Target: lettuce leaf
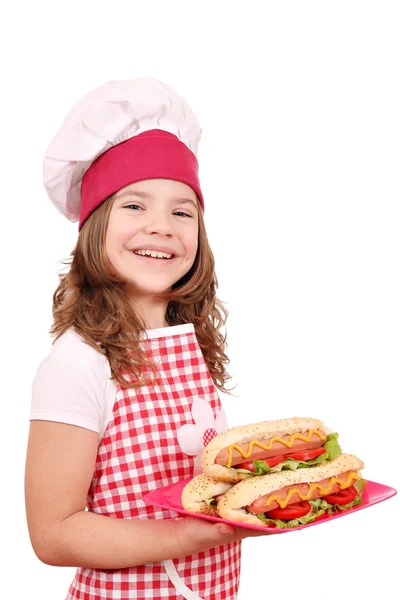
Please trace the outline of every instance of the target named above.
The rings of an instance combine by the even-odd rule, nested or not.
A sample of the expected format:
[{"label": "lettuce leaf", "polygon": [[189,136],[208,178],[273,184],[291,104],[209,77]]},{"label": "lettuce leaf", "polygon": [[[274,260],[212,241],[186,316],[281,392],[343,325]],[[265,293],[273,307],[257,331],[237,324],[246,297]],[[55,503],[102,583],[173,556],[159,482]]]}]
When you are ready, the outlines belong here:
[{"label": "lettuce leaf", "polygon": [[[332,433],[327,436],[327,440],[324,445],[329,458],[325,460],[332,460],[338,457],[342,454],[342,450],[338,442],[338,433]],[[320,458],[322,457],[317,457]]]},{"label": "lettuce leaf", "polygon": [[325,449],[325,453],[312,460],[306,461],[298,461],[288,457],[286,460],[271,468],[264,460],[254,460],[253,462],[255,470],[254,472],[244,469],[236,469],[232,467],[236,472],[249,474],[253,476],[258,476],[270,473],[279,472],[283,470],[296,470],[299,468],[309,468],[321,464],[326,461],[332,460],[341,455],[342,450],[338,442],[339,433],[332,433],[327,436],[326,441],[323,446]]},{"label": "lettuce leaf", "polygon": [[362,479],[358,479],[360,480],[355,481],[353,485],[355,486],[360,495],[362,495],[363,492],[367,483],[367,480]]}]

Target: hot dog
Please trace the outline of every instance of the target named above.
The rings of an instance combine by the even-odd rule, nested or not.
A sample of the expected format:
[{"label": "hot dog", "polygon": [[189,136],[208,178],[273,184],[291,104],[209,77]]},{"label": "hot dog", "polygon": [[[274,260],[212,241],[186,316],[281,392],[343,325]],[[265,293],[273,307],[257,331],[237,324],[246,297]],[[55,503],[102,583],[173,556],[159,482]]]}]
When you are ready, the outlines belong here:
[{"label": "hot dog", "polygon": [[295,417],[271,421],[266,421],[230,429],[214,437],[207,445],[203,451],[201,461],[203,471],[212,478],[233,483],[260,475],[288,470],[294,470],[315,466],[324,462],[332,460],[341,454],[341,449],[337,441],[338,435],[323,425],[322,421],[310,418]]},{"label": "hot dog", "polygon": [[214,516],[218,516],[217,511],[217,503],[228,490],[232,488],[233,484],[222,481],[218,481],[210,477],[203,473],[194,477],[182,490],[181,502],[184,509],[190,512]]},{"label": "hot dog", "polygon": [[360,471],[364,466],[363,462],[354,455],[342,453],[338,458],[311,469],[299,469],[295,471],[286,471],[255,477],[250,480],[238,482],[218,501],[218,513],[221,518],[254,525],[284,528],[307,524],[326,513],[331,514],[339,510],[347,510],[362,502],[362,492],[366,482],[362,478]]}]

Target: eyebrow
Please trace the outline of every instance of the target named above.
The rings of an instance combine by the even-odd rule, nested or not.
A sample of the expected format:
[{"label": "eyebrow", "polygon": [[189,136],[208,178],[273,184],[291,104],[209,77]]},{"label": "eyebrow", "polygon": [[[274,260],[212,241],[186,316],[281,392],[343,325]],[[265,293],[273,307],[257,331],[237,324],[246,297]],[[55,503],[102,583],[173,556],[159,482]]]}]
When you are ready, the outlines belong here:
[{"label": "eyebrow", "polygon": [[[154,196],[153,195],[143,191],[138,191],[128,190],[116,196],[116,200],[122,198],[126,196],[133,196],[150,199]],[[184,197],[172,197],[171,200],[178,204],[189,203],[196,207],[197,206],[195,201],[191,199]]]}]

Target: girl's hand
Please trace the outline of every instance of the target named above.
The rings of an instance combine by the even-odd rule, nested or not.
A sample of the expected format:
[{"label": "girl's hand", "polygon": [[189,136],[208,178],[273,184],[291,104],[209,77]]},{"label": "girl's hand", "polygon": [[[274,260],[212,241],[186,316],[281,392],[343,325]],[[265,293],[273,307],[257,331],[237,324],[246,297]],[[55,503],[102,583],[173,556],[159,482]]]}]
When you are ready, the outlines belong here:
[{"label": "girl's hand", "polygon": [[235,526],[221,522],[213,522],[194,517],[189,516],[176,519],[177,529],[177,536],[185,555],[192,554],[207,550],[213,547],[243,539],[247,537],[256,537],[268,535],[271,533],[243,527]]}]

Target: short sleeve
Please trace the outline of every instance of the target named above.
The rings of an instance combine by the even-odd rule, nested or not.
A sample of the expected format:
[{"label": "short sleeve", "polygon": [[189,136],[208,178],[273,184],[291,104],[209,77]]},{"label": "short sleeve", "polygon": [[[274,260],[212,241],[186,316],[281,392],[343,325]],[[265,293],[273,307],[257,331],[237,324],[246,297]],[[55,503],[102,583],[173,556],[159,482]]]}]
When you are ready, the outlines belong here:
[{"label": "short sleeve", "polygon": [[47,357],[40,363],[32,385],[30,420],[46,420],[75,425],[101,433],[107,409],[107,403],[106,392],[109,379],[107,369],[108,362],[102,354],[86,344],[82,338],[73,331],[68,331],[56,341]]},{"label": "short sleeve", "polygon": [[98,432],[100,431],[104,392],[104,382],[92,371],[76,361],[67,362],[48,356],[40,365],[32,385],[32,400],[30,416],[30,420],[47,420],[76,425]]}]

